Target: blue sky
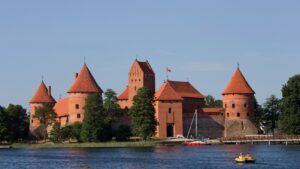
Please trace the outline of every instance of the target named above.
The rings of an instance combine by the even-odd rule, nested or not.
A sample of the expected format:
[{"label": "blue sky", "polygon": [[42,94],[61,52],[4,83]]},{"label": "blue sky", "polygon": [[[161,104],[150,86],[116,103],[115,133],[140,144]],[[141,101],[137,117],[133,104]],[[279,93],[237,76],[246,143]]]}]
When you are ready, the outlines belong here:
[{"label": "blue sky", "polygon": [[74,78],[74,73],[80,71],[83,63],[83,57],[87,56],[87,63],[100,86],[104,89],[111,88],[120,93],[127,84],[127,74],[132,63],[136,57],[141,60],[148,59],[156,72],[157,90],[165,78],[165,68],[170,67],[172,71],[169,76],[173,80],[188,80],[201,92],[206,95],[210,94],[221,100],[221,94],[229,81],[239,61],[242,71],[250,84],[256,92],[257,99],[261,104],[271,93],[281,97],[281,87],[287,81],[289,77],[300,72],[300,24],[299,20],[300,12],[300,1],[254,0],[250,1],[234,0],[205,1],[197,0],[193,1],[163,0],[109,1],[91,0],[87,1],[69,0],[34,1],[30,0],[22,1],[0,1],[0,105],[5,106],[11,103],[20,104],[28,108],[28,103],[40,83],[42,74],[46,83],[53,86],[53,95],[57,100],[60,95],[67,96],[66,92],[73,82]]}]

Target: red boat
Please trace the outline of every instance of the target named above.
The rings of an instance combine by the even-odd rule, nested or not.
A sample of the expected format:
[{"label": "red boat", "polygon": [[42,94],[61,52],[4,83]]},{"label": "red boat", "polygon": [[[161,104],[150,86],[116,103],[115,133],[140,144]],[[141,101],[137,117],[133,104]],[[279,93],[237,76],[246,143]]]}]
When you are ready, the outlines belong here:
[{"label": "red boat", "polygon": [[187,146],[204,146],[211,145],[207,143],[202,141],[192,141],[190,142],[185,142],[184,144]]}]

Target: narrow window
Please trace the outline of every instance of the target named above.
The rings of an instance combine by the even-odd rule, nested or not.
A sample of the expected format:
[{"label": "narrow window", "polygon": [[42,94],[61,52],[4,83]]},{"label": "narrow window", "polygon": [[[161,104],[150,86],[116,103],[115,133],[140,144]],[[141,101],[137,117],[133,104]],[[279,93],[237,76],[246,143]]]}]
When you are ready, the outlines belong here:
[{"label": "narrow window", "polygon": [[240,117],[240,113],[237,113],[237,117]]},{"label": "narrow window", "polygon": [[229,113],[227,113],[227,117],[231,116],[229,114]]},{"label": "narrow window", "polygon": [[225,108],[227,108],[227,104],[225,104]]},{"label": "narrow window", "polygon": [[232,108],[235,108],[235,104],[232,104]]},{"label": "narrow window", "polygon": [[137,88],[136,85],[134,89],[136,92]]},{"label": "narrow window", "polygon": [[173,113],[172,112],[172,109],[170,107],[169,109],[169,114]]},{"label": "narrow window", "polygon": [[245,103],[244,106],[246,108],[249,106]]},{"label": "narrow window", "polygon": [[223,113],[221,113],[221,116],[223,116]]},{"label": "narrow window", "polygon": [[31,120],[31,123],[33,123],[33,120]]},{"label": "narrow window", "polygon": [[75,107],[77,109],[79,109],[79,104],[76,104]]},{"label": "narrow window", "polygon": [[81,118],[81,114],[77,114],[77,118]]}]

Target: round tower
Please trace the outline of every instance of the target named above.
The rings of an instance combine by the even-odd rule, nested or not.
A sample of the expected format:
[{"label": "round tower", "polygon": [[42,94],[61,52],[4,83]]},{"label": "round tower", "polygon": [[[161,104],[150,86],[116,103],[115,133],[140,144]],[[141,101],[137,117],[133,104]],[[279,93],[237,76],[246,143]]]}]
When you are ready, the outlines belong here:
[{"label": "round tower", "polygon": [[68,91],[69,95],[68,104],[68,111],[69,117],[68,122],[71,123],[78,122],[82,122],[84,118],[84,111],[85,101],[88,96],[93,93],[98,93],[102,95],[103,91],[102,90],[97,83],[86,64],[84,64],[79,74],[77,72],[75,75],[75,81],[71,88]]},{"label": "round tower", "polygon": [[239,68],[237,68],[230,82],[226,88],[223,93],[223,106],[225,110],[225,134],[224,132],[225,137],[239,136],[243,136],[251,134],[257,134],[257,130],[254,124],[255,112],[255,103],[254,90],[250,86],[245,78]]},{"label": "round tower", "polygon": [[48,90],[44,82],[42,81],[38,88],[36,92],[30,101],[29,106],[30,104],[30,110],[29,108],[30,116],[30,131],[33,132],[40,126],[40,121],[36,118],[34,116],[37,108],[42,107],[44,103],[49,103],[54,105],[56,102],[54,98],[52,97],[51,92],[51,86],[49,86]]}]

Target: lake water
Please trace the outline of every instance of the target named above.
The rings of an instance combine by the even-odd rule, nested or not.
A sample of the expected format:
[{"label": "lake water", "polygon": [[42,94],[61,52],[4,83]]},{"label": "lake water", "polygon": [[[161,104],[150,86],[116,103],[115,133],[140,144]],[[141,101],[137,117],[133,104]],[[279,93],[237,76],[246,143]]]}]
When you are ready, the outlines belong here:
[{"label": "lake water", "polygon": [[[217,146],[195,147],[176,146],[168,147],[160,146],[153,148],[94,148],[88,149],[84,148],[44,149],[20,149],[0,150],[0,169],[19,169],[23,168],[38,169],[46,168],[53,169],[99,169],[107,168],[140,169],[162,169],[167,168],[174,169],[178,168],[187,169],[191,168],[208,169],[256,169],[300,169],[300,146],[298,145],[239,145],[215,145]],[[250,152],[257,160],[255,164],[236,164],[233,159],[241,152]]]}]

